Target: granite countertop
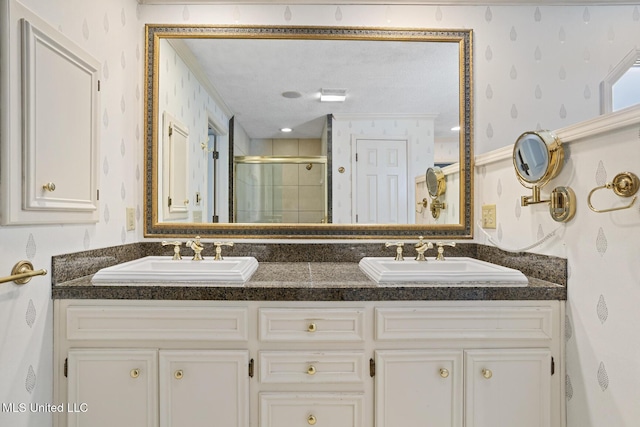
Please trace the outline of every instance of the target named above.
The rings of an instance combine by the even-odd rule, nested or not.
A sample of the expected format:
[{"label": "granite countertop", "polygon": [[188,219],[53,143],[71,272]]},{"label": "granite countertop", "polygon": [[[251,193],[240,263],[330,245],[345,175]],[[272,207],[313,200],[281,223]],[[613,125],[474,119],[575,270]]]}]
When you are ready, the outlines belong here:
[{"label": "granite countertop", "polygon": [[528,286],[494,286],[490,283],[475,283],[471,285],[457,286],[449,284],[431,285],[405,283],[394,285],[379,286],[362,273],[356,262],[260,262],[259,267],[250,280],[242,286],[221,284],[209,285],[185,285],[180,283],[159,285],[149,284],[123,285],[92,285],[91,280],[92,274],[53,284],[52,299],[146,299],[169,300],[239,300],[288,301],[368,301],[435,300],[566,300],[566,286],[527,275],[529,282]]}]

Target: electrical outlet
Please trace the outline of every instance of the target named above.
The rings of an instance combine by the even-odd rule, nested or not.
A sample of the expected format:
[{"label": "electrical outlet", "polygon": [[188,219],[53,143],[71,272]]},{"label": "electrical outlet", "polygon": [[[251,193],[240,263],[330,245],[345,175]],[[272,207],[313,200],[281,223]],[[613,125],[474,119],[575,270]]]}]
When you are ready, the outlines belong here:
[{"label": "electrical outlet", "polygon": [[496,219],[496,205],[495,204],[491,205],[482,205],[482,227],[486,229],[496,229],[497,220]]},{"label": "electrical outlet", "polygon": [[135,213],[135,209],[133,208],[126,208],[126,227],[127,231],[131,231],[135,230],[136,226]]}]

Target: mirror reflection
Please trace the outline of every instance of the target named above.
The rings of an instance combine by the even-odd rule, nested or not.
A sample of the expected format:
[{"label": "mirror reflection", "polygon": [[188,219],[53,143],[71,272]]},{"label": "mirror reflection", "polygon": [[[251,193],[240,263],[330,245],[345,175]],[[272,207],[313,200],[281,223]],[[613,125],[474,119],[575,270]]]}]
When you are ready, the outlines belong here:
[{"label": "mirror reflection", "polygon": [[[148,187],[147,208],[151,208],[145,232],[148,236],[165,229],[192,229],[206,236],[206,226],[242,235],[244,224],[256,224],[268,234],[280,232],[275,224],[298,224],[303,235],[335,225],[391,226],[396,235],[415,227],[446,226],[469,230],[470,178],[466,175],[470,165],[470,31],[454,32],[404,31],[399,35],[389,30],[335,29],[195,27],[189,29],[148,26],[147,76],[148,110],[147,140],[151,175]],[[459,188],[448,201],[454,210],[439,222],[416,214],[416,207],[423,198],[419,188],[429,167],[453,165],[452,174],[444,177]],[[187,141],[176,151],[176,140]],[[353,233],[342,229],[337,235]],[[174,129],[181,129],[178,140]]]}]

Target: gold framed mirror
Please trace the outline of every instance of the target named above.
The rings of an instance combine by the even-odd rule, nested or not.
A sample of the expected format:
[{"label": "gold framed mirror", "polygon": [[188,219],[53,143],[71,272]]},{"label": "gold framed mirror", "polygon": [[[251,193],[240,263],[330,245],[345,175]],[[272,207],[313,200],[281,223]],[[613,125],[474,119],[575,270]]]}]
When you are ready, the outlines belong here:
[{"label": "gold framed mirror", "polygon": [[[231,238],[290,238],[311,239],[412,238],[418,235],[427,237],[472,238],[473,170],[472,30],[447,30],[341,27],[193,26],[147,24],[145,36],[145,179],[144,237],[192,236]],[[434,63],[427,55],[446,47],[454,59],[453,64],[425,68],[419,78],[420,84],[413,84],[407,76],[395,75],[392,80],[403,82],[412,92],[435,91],[434,86],[445,86],[438,80],[442,74],[454,75],[455,93],[446,94],[450,107],[435,111],[436,107],[426,103],[426,94],[415,97],[422,110],[404,111],[398,106],[393,112],[365,111],[348,111],[335,104],[322,115],[321,157],[326,157],[325,188],[326,207],[321,218],[312,223],[287,221],[233,222],[239,203],[235,194],[234,157],[256,154],[238,152],[238,129],[250,114],[230,106],[244,92],[253,90],[247,81],[233,83],[231,95],[220,95],[225,89],[216,87],[217,81],[200,60],[214,45],[236,59],[257,56],[243,51],[245,42],[261,42],[258,52],[269,51],[266,46],[276,41],[289,47],[294,42],[302,44],[316,56],[333,59],[334,53],[348,49],[344,43],[354,44],[361,51],[376,51],[380,46],[384,48],[384,61],[391,64],[402,61],[397,55],[406,50],[410,56]],[[413,162],[419,164],[423,171],[434,163],[433,146],[425,145],[425,140],[437,139],[438,128],[460,126],[451,139],[459,154],[452,168],[460,185],[459,191],[451,192],[456,219],[446,224],[419,224],[408,214],[406,220],[367,221],[355,213],[344,220],[339,214],[355,205],[356,196],[365,194],[352,186],[355,164],[343,160],[352,158],[350,146],[339,145],[344,138],[355,145],[358,135],[371,136],[368,132],[348,130],[355,123],[361,121],[371,128],[380,127],[383,119],[388,121],[383,125],[392,128],[404,120],[416,124],[420,133],[405,138],[410,146],[400,169],[406,169],[406,195],[403,203],[413,212],[415,203]],[[161,184],[163,131],[160,120],[173,94],[182,92],[191,79],[199,79],[202,74],[208,77],[207,85],[224,100],[214,107],[209,107],[209,135],[195,120],[186,122],[193,140],[192,157],[207,156],[214,150],[210,135],[215,133],[226,146],[217,150],[226,154],[226,160],[217,168],[223,179],[217,197],[222,200],[221,223],[203,220],[208,193],[200,186],[191,184],[189,202],[198,205],[198,215],[191,213],[185,222],[162,219],[163,188]],[[199,71],[188,70],[182,80],[172,81],[170,91],[161,90],[161,74],[177,62],[195,64]],[[232,66],[231,75],[238,77],[239,69],[247,69],[255,75],[254,80],[261,81],[260,74],[270,63],[256,69],[239,62]],[[295,88],[277,93],[282,99],[303,98],[297,96]],[[193,167],[189,169],[190,177],[205,182],[206,178]],[[297,69],[299,74],[308,74],[304,63],[286,67]],[[391,94],[372,93],[393,106]],[[162,46],[168,43],[175,49],[170,56],[162,53]],[[356,100],[358,92],[347,89],[347,100]],[[357,64],[341,58],[343,68],[353,68]],[[186,104],[188,108],[200,102],[195,94]],[[332,84],[317,81],[318,91]],[[277,133],[263,139],[282,140]],[[455,123],[445,122],[450,115],[452,109]],[[304,169],[310,163],[306,161],[294,167]],[[222,56],[207,54],[214,62]],[[423,125],[423,119],[430,120],[431,127]],[[370,140],[383,139],[377,133]],[[369,69],[378,69],[377,64],[370,64]],[[305,171],[317,172],[318,168],[313,167]],[[383,191],[373,191],[371,198]],[[387,140],[397,138],[394,133]]]}]

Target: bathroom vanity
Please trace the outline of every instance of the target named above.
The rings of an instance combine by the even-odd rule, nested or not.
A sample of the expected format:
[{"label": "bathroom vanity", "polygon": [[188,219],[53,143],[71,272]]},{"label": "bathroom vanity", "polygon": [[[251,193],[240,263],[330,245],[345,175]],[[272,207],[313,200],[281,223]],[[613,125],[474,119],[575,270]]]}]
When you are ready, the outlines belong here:
[{"label": "bathroom vanity", "polygon": [[320,426],[393,427],[415,425],[493,427],[503,425],[526,427],[565,426],[564,395],[564,285],[529,276],[528,286],[456,286],[455,282],[442,286],[378,286],[360,271],[355,262],[262,262],[246,286],[114,285],[91,285],[89,276],[54,284],[55,401],[81,410],[56,414],[56,426],[194,426],[205,425],[266,427],[315,425]]}]

